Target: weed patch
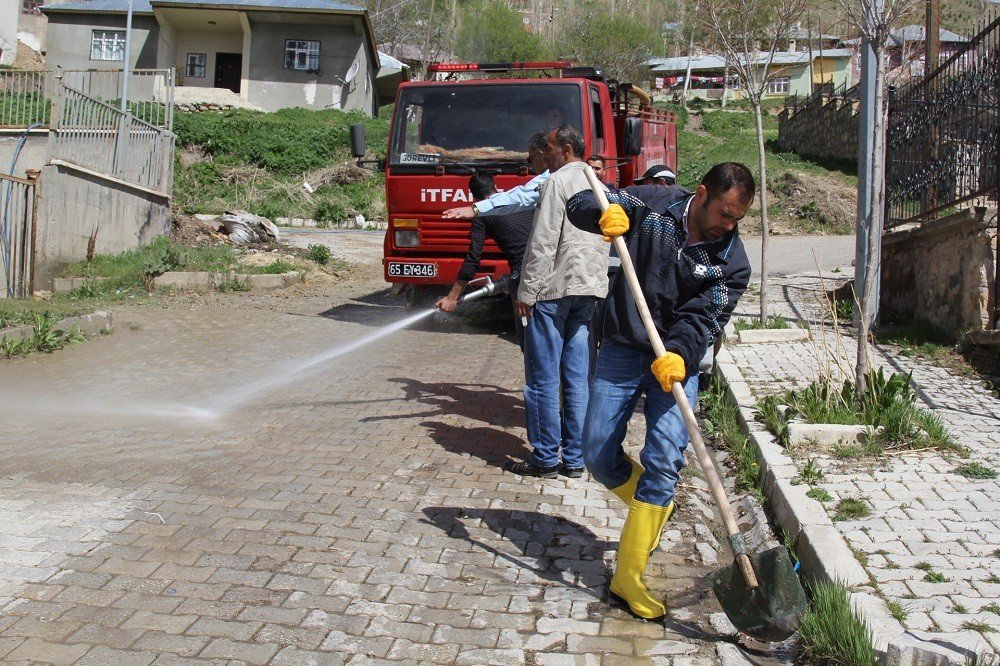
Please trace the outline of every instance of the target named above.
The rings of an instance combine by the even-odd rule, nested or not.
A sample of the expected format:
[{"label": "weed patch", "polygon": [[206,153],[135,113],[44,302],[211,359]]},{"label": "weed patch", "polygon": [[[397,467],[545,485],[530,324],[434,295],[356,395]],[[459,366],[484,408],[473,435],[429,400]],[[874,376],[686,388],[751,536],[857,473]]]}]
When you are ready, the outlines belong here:
[{"label": "weed patch", "polygon": [[271,263],[257,266],[249,265],[243,265],[239,266],[240,272],[251,274],[282,274],[297,270],[298,265],[279,259]]},{"label": "weed patch", "polygon": [[904,622],[908,614],[908,613],[900,603],[893,601],[887,601],[887,605],[893,618],[900,622]]},{"label": "weed patch", "polygon": [[773,315],[766,318],[762,323],[760,319],[749,319],[739,318],[734,321],[734,328],[737,333],[746,330],[779,329],[786,329],[790,328],[790,324],[783,316]]},{"label": "weed patch", "polygon": [[26,355],[35,352],[42,352],[49,353],[85,339],[78,330],[67,331],[55,328],[55,318],[48,312],[34,314],[33,320],[33,332],[20,340],[5,336],[0,341],[0,353],[6,358]]},{"label": "weed patch", "polygon": [[867,623],[856,615],[851,607],[847,590],[843,585],[819,583],[810,588],[811,597],[809,610],[803,618],[799,630],[803,660],[810,664],[836,664],[846,666],[875,666],[876,660],[871,647],[873,635]]},{"label": "weed patch", "polygon": [[310,244],[307,248],[306,258],[320,265],[326,265],[329,261],[331,257],[330,249],[327,246],[319,244]]},{"label": "weed patch", "polygon": [[700,394],[699,401],[704,418],[705,431],[732,454],[736,475],[736,485],[738,489],[748,491],[761,498],[762,492],[760,481],[760,467],[755,450],[749,440],[739,428],[736,408],[730,403],[726,395],[726,382],[714,377],[709,389]]},{"label": "weed patch", "polygon": [[[817,381],[804,388],[766,397],[757,403],[756,412],[761,421],[787,446],[787,424],[793,417],[808,423],[863,425],[880,430],[871,437],[865,448],[834,446],[834,455],[842,458],[861,457],[854,454],[880,455],[883,451],[917,448],[935,448],[943,450],[964,451],[951,438],[941,421],[933,414],[916,406],[916,396],[910,385],[910,374],[895,373],[888,377],[880,370],[869,373],[865,393],[859,398],[853,382],[848,380],[839,388],[825,381]],[[787,408],[783,411],[778,407],[782,405]]]},{"label": "weed patch", "polygon": [[997,631],[996,629],[986,622],[966,621],[960,626],[964,629],[970,630],[985,634],[986,633],[993,633]]},{"label": "weed patch", "polygon": [[818,501],[825,503],[833,500],[833,496],[826,490],[822,488],[812,488],[806,493],[808,498],[809,497]]},{"label": "weed patch", "polygon": [[870,515],[870,511],[867,504],[861,500],[853,498],[845,498],[838,503],[835,509],[835,513],[833,519],[837,521],[861,519]]},{"label": "weed patch", "polygon": [[995,479],[998,475],[996,471],[989,467],[983,465],[977,462],[973,462],[966,464],[960,465],[953,470],[953,472],[971,479]]}]

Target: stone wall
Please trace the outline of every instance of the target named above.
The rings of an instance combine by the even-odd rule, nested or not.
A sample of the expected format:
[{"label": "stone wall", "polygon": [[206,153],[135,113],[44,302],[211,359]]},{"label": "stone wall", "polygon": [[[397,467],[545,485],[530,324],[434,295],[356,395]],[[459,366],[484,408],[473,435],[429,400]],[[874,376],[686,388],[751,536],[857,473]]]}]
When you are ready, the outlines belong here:
[{"label": "stone wall", "polygon": [[881,312],[884,319],[925,319],[956,339],[970,331],[983,330],[989,326],[992,309],[996,261],[994,250],[996,246],[996,229],[992,222],[986,222],[985,209],[963,211],[917,228],[889,233],[884,236],[882,252]]},{"label": "stone wall", "polygon": [[786,109],[779,117],[779,129],[778,144],[782,150],[813,158],[857,161],[859,118],[854,101],[835,98],[824,104],[816,103],[801,109],[793,115]]}]

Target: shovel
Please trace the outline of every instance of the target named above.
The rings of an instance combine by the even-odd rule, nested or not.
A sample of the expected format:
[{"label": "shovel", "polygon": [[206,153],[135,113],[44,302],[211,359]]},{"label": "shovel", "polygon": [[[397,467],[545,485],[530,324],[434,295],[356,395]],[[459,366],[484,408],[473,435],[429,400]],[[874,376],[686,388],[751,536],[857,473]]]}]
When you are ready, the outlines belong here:
[{"label": "shovel", "polygon": [[[785,548],[780,546],[757,554],[748,554],[721,479],[703,440],[694,414],[680,382],[674,382],[672,393],[681,412],[699,463],[706,477],[724,525],[730,546],[735,558],[734,564],[714,572],[711,576],[713,590],[727,616],[735,627],[762,643],[786,640],[795,632],[806,609],[805,595]],[[654,323],[637,277],[624,238],[616,237],[613,242],[656,357],[662,357],[666,352]],[[589,166],[585,172],[602,211],[608,207],[605,189]]]}]

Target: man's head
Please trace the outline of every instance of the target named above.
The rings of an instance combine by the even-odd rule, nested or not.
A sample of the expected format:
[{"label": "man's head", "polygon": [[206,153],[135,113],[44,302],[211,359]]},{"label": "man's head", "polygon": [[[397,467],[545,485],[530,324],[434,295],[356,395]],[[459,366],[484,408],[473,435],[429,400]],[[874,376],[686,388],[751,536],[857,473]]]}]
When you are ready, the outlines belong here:
[{"label": "man's head", "polygon": [[603,157],[595,155],[587,159],[587,162],[592,168],[599,179],[603,179],[605,170],[605,161]]},{"label": "man's head", "polygon": [[470,177],[469,184],[469,188],[475,201],[481,201],[496,193],[497,191],[494,181],[493,175],[489,173],[477,171]]},{"label": "man's head", "polygon": [[664,165],[658,165],[648,168],[641,178],[635,180],[636,184],[656,185],[667,186],[676,184],[676,175],[671,169]]},{"label": "man's head", "polygon": [[546,161],[550,170],[554,172],[568,163],[582,161],[585,149],[584,139],[580,131],[571,125],[564,125],[549,131],[546,147]]},{"label": "man's head", "polygon": [[746,213],[753,201],[755,192],[755,182],[749,169],[743,163],[725,162],[717,165],[710,169],[696,189],[694,199],[691,205],[689,223],[693,224],[702,240],[709,241],[717,239],[732,230]]},{"label": "man's head", "polygon": [[527,159],[530,171],[535,174],[540,174],[548,168],[545,157],[548,132],[541,131],[532,136],[529,142]]},{"label": "man's head", "polygon": [[545,119],[546,127],[551,128],[557,128],[562,126],[565,121],[565,115],[561,108],[557,106],[551,106],[546,109],[545,114]]}]

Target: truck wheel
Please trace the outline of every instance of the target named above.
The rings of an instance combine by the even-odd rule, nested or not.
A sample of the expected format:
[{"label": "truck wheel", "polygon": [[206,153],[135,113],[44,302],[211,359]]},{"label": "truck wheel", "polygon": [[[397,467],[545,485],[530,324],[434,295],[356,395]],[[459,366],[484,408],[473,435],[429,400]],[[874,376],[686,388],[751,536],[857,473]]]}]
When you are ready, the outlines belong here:
[{"label": "truck wheel", "polygon": [[437,300],[447,294],[447,288],[442,286],[432,287],[428,287],[417,285],[407,284],[403,290],[403,297],[406,310],[412,312],[433,308]]}]

